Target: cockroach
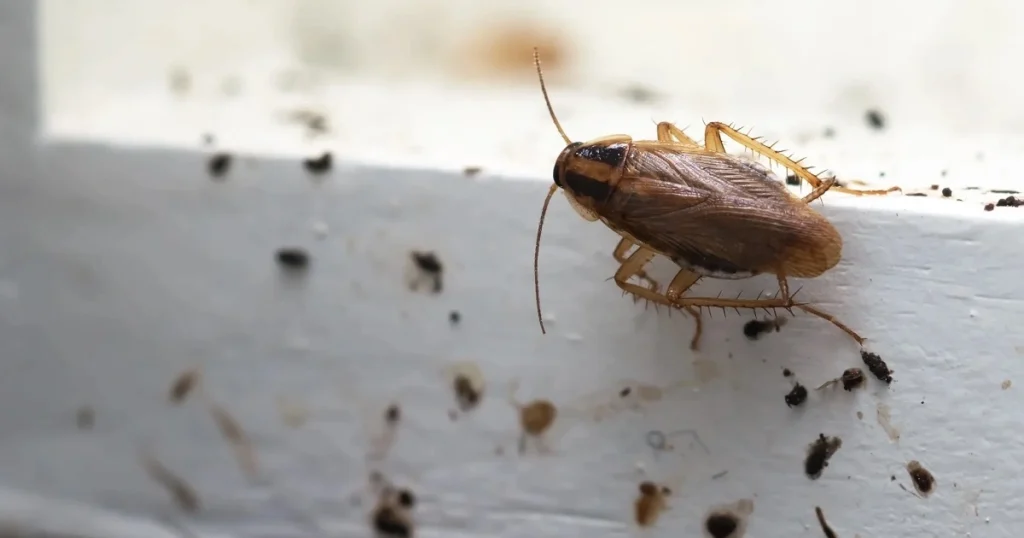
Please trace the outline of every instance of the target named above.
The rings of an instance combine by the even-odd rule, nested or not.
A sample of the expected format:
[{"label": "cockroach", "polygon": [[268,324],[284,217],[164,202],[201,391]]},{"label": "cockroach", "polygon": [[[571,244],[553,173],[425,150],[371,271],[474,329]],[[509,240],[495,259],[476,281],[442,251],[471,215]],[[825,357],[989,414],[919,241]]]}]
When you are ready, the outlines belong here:
[{"label": "cockroach", "polygon": [[[659,305],[686,310],[697,322],[690,348],[697,350],[702,328],[700,309],[706,307],[760,309],[797,308],[833,323],[862,345],[865,339],[834,317],[807,304],[795,302],[788,285],[788,278],[814,278],[838,264],[843,243],[841,235],[825,217],[808,205],[830,190],[856,195],[882,195],[903,189],[859,190],[838,186],[834,178],[822,179],[794,159],[731,126],[716,121],[706,124],[703,146],[668,121],[657,124],[657,140],[635,140],[627,135],[610,135],[584,142],[573,142],[564,131],[555,114],[545,86],[538,51],[534,49],[534,60],[542,92],[551,119],[566,144],[554,164],[552,185],[545,199],[537,232],[534,261],[535,293],[541,330],[546,333],[540,311],[538,264],[540,237],[547,208],[556,190],[562,189],[573,209],[587,221],[601,221],[621,237],[612,254],[619,265],[613,280],[625,292]],[[775,274],[780,290],[774,297],[750,299],[683,296],[702,278],[739,280],[761,274]],[[812,186],[813,191],[801,199],[793,194],[765,168],[725,151],[722,134],[746,148],[781,165]],[[680,267],[665,291],[643,269],[657,254],[669,258]],[[630,282],[631,277],[638,277],[646,286]]]}]

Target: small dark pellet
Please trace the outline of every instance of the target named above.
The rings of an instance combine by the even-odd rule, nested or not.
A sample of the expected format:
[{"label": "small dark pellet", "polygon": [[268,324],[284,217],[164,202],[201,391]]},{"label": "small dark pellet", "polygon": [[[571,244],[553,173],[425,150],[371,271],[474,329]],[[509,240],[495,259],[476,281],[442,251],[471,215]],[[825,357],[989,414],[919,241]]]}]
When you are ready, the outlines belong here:
[{"label": "small dark pellet", "polygon": [[232,162],[232,155],[225,153],[217,153],[210,157],[207,167],[210,175],[215,178],[223,177],[229,170]]},{"label": "small dark pellet", "polygon": [[307,268],[309,264],[309,256],[303,249],[290,247],[277,250],[276,257],[277,261],[282,267],[293,270],[299,270]]},{"label": "small dark pellet", "polygon": [[951,188],[947,187],[946,187],[942,189],[942,193],[943,197],[950,197],[952,196],[952,192]]},{"label": "small dark pellet", "polygon": [[303,159],[303,167],[312,174],[322,174],[331,170],[333,161],[331,152],[326,152],[318,157]]}]

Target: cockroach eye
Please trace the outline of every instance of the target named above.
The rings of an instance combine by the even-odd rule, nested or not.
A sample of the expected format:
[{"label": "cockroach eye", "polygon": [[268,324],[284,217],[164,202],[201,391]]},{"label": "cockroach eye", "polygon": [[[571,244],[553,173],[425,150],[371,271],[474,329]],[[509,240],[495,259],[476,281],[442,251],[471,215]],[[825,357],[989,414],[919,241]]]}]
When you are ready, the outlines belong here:
[{"label": "cockroach eye", "polygon": [[564,188],[560,180],[559,167],[557,163],[556,163],[553,170],[553,180],[556,185],[561,188]]}]

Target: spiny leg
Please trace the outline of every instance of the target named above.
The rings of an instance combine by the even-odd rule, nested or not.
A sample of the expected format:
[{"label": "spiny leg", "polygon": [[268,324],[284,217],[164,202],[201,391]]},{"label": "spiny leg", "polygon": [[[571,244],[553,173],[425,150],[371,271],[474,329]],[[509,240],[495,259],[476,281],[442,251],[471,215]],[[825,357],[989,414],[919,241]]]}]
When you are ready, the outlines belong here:
[{"label": "spiny leg", "polygon": [[[613,251],[613,258],[621,264],[625,264],[628,258],[627,253],[635,244],[632,240],[626,238],[622,238]],[[648,283],[650,289],[656,292],[659,288],[659,284],[652,278],[648,276],[645,270],[641,269],[635,273],[638,278]],[[635,296],[633,300],[638,300]]]},{"label": "spiny leg", "polygon": [[[705,146],[708,150],[722,153],[726,152],[721,136],[722,132],[736,142],[753,151],[782,165],[810,184],[816,190],[822,185],[823,181],[798,162],[766,145],[758,140],[742,133],[727,125],[717,122],[712,122],[707,124],[705,131]],[[840,192],[856,195],[882,195],[901,190],[900,186],[882,190],[861,190],[835,186],[830,189]]]},{"label": "spiny leg", "polygon": [[810,306],[802,304],[794,305],[794,306],[804,311],[827,321],[828,321],[852,337],[858,344],[863,345],[865,339],[846,325],[838,320],[833,316]]},{"label": "spiny leg", "polygon": [[[670,283],[666,292],[666,297],[674,303],[689,289],[699,281],[701,276],[686,270],[680,270]],[[702,320],[700,312],[689,306],[680,307],[691,315],[695,320],[696,327],[695,332],[691,340],[691,350],[697,351],[700,338],[702,334]]]},{"label": "spiny leg", "polygon": [[687,146],[700,147],[698,143],[687,135],[680,129],[671,123],[667,122],[661,122],[657,124],[658,142],[675,142],[679,144]]},{"label": "spiny leg", "polygon": [[641,246],[623,262],[613,277],[617,285],[624,291],[632,294],[636,297],[645,299],[654,303],[671,307],[675,306],[664,295],[655,291],[629,282],[630,278],[642,271],[645,265],[655,257],[656,253],[646,248]]}]

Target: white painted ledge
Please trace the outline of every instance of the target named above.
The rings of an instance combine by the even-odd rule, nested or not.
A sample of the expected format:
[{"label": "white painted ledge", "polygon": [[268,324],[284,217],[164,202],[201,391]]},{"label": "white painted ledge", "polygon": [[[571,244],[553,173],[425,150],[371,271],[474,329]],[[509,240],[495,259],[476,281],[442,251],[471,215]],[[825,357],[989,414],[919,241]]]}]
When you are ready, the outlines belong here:
[{"label": "white painted ledge", "polygon": [[[541,336],[534,315],[531,262],[535,225],[558,143],[535,89],[439,89],[435,81],[384,86],[367,78],[329,86],[318,98],[283,104],[270,97],[241,97],[230,106],[212,98],[176,102],[159,92],[122,92],[81,107],[37,107],[31,62],[7,56],[0,127],[0,297],[0,483],[9,493],[0,518],[43,531],[38,515],[51,512],[50,533],[78,527],[82,536],[160,536],[167,533],[261,537],[368,535],[369,499],[353,502],[375,468],[416,493],[416,536],[638,536],[632,512],[639,480],[663,481],[673,489],[670,506],[648,536],[697,536],[709,508],[752,499],[747,536],[821,535],[812,510],[819,504],[840,536],[1015,536],[1022,525],[1019,420],[1024,339],[1015,328],[1024,315],[1024,283],[1019,276],[1022,209],[981,210],[990,189],[1013,187],[1024,147],[1008,123],[959,135],[954,120],[912,121],[881,133],[868,132],[857,113],[820,121],[817,108],[787,116],[747,101],[742,116],[840,175],[909,186],[952,185],[965,201],[897,196],[862,200],[829,193],[821,209],[845,236],[844,261],[823,278],[797,282],[805,296],[862,333],[896,372],[891,388],[869,379],[866,389],[814,391],[799,409],[785,406],[786,368],[811,389],[862,362],[849,338],[824,321],[802,315],[755,343],[742,336],[747,315],[708,318],[701,353],[688,351],[693,321],[633,305],[612,284],[614,234],[598,225],[583,222],[558,198],[547,221],[541,255],[541,289],[550,334]],[[588,92],[551,89],[568,130],[580,139],[618,130],[648,137],[652,116],[697,124],[705,107],[697,100],[642,108]],[[253,439],[265,477],[256,484],[246,481],[199,400],[177,408],[165,404],[168,386],[183,369],[202,366],[205,393],[231,410]],[[506,394],[518,384],[517,399],[548,398],[560,409],[546,455],[516,453],[520,423]],[[197,489],[205,507],[197,515],[182,515],[137,464],[137,450],[147,444]],[[312,143],[282,128],[277,108],[314,102],[327,106],[338,134]],[[478,365],[488,385],[479,408],[455,421],[448,369],[465,361]],[[434,250],[444,265],[444,291],[432,296],[407,289],[410,250]],[[817,481],[803,475],[805,447],[821,433],[842,437],[843,445]],[[210,181],[198,139],[209,130],[221,148],[244,156],[222,181]],[[305,279],[286,278],[273,261],[275,249],[302,245],[313,258]],[[381,462],[366,458],[392,401],[403,409],[394,443]],[[297,161],[324,148],[334,151],[338,162],[327,180],[312,181]],[[939,480],[928,499],[913,497],[904,464],[920,460]],[[654,452],[644,441],[650,430],[695,430],[704,447],[675,435],[673,452]],[[775,284],[763,279],[702,283],[699,291],[754,294]],[[125,518],[120,529],[88,525],[65,502]],[[0,27],[2,51],[32,50],[20,34]],[[84,405],[95,412],[92,430],[77,430],[74,415]],[[24,12],[0,4],[0,25],[27,20]],[[835,139],[801,136],[827,124],[836,128]],[[132,533],[128,524],[166,521],[168,527]],[[485,173],[468,179],[460,168],[481,165]],[[298,409],[308,415],[302,426],[291,425]]]}]

